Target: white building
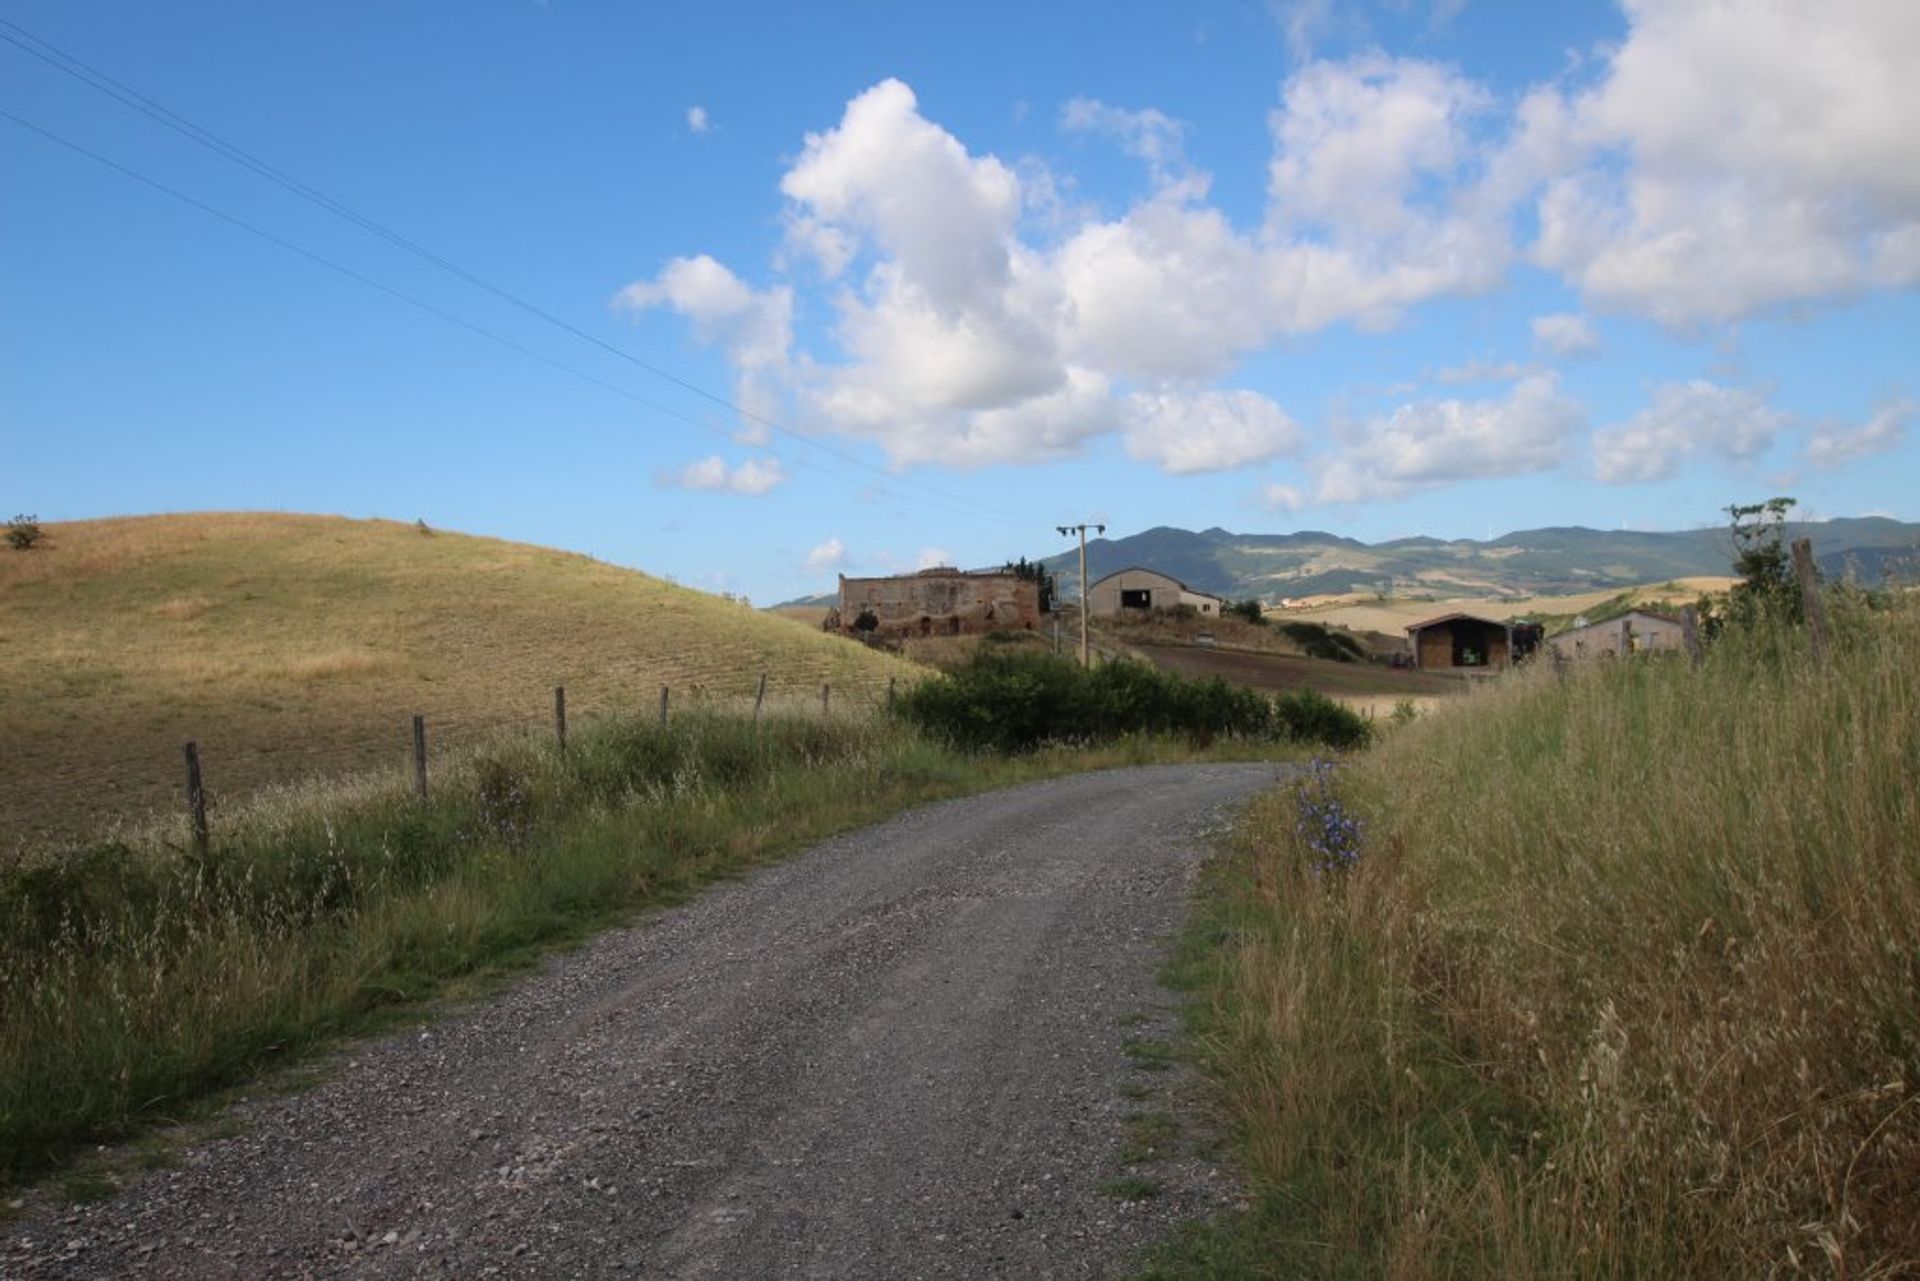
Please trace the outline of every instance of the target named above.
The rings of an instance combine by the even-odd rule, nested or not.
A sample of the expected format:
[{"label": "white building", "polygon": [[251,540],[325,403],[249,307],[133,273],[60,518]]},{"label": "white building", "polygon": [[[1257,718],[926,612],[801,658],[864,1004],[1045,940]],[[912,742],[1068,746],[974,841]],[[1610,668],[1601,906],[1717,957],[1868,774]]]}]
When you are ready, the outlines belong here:
[{"label": "white building", "polygon": [[1223,598],[1192,589],[1171,576],[1148,569],[1133,567],[1110,574],[1092,583],[1087,590],[1088,609],[1090,616],[1118,616],[1125,613],[1173,609],[1178,606],[1188,606],[1201,616],[1218,617],[1226,604]]},{"label": "white building", "polygon": [[1659,651],[1679,651],[1684,649],[1684,626],[1678,618],[1642,610],[1635,610],[1619,617],[1571,629],[1549,638],[1545,642],[1559,657],[1567,659]]}]

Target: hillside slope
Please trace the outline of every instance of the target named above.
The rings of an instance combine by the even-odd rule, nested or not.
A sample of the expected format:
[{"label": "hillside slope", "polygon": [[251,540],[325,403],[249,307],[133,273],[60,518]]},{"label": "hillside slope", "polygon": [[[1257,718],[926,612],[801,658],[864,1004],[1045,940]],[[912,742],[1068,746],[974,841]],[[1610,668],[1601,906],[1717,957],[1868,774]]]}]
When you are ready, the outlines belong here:
[{"label": "hillside slope", "polygon": [[553,686],[565,684],[572,718],[655,707],[663,683],[681,700],[746,700],[765,670],[772,700],[817,702],[820,683],[830,681],[842,703],[871,702],[889,678],[918,670],[889,657],[777,618],[577,554],[389,522],[277,514],[189,514],[50,524],[45,544],[27,553],[0,552],[0,695],[13,761],[0,775],[0,853],[180,803],[183,741],[198,740],[216,803],[270,783],[405,762],[412,713],[425,714],[435,754],[509,725],[550,732]]}]

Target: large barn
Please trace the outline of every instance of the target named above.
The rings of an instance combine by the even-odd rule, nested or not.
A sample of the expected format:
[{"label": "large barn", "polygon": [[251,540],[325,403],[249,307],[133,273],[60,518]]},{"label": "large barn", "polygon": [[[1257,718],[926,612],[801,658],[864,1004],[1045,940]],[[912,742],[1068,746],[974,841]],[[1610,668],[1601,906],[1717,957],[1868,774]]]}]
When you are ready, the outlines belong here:
[{"label": "large barn", "polygon": [[1136,611],[1170,610],[1179,606],[1186,606],[1203,616],[1218,616],[1224,607],[1223,598],[1190,588],[1171,576],[1145,568],[1133,567],[1112,573],[1092,583],[1088,589],[1088,613],[1095,617],[1113,617]]},{"label": "large barn", "polygon": [[1033,630],[1040,621],[1038,582],[1003,571],[967,571],[944,567],[925,570],[913,575],[878,578],[840,578],[839,620],[842,630],[853,632],[861,615],[870,611],[876,621],[875,636],[888,637],[973,634],[1001,630]]},{"label": "large barn", "polygon": [[1449,613],[1406,626],[1415,666],[1423,670],[1478,669],[1503,669],[1512,662],[1514,645],[1513,630],[1509,624],[1465,613]]}]

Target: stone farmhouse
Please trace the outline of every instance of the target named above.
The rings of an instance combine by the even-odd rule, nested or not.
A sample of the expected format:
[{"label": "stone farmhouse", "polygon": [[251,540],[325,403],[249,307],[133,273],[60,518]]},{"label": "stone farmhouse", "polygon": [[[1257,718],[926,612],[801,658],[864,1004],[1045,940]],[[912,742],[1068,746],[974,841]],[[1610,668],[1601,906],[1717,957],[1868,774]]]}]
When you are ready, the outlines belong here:
[{"label": "stone farmhouse", "polygon": [[839,629],[852,635],[861,613],[870,611],[879,623],[872,635],[888,639],[916,636],[976,634],[999,630],[1035,630],[1041,621],[1038,583],[1001,570],[967,571],[941,566],[904,576],[864,578],[839,577]]},{"label": "stone farmhouse", "polygon": [[1088,588],[1087,609],[1091,617],[1114,617],[1137,611],[1169,610],[1179,606],[1187,606],[1202,616],[1219,617],[1225,605],[1223,598],[1192,589],[1171,576],[1145,568],[1133,567],[1114,572],[1092,583]]}]

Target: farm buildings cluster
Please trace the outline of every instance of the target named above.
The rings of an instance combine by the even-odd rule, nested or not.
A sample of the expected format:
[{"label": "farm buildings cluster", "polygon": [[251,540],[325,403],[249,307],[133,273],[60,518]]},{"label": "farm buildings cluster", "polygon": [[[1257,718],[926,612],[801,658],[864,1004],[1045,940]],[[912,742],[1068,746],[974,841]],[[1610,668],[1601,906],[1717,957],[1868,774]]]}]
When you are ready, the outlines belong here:
[{"label": "farm buildings cluster", "polygon": [[[1036,630],[1043,622],[1039,573],[938,567],[907,575],[880,577],[840,577],[838,607],[829,614],[828,629],[882,640]],[[1426,671],[1490,672],[1506,668],[1543,648],[1560,661],[1684,649],[1686,632],[1680,618],[1638,608],[1622,616],[1573,628],[1548,638],[1539,624],[1453,611],[1406,626],[1407,651],[1393,660]],[[1229,605],[1225,598],[1193,588],[1167,573],[1135,565],[1106,575],[1087,585],[1086,600],[1089,616],[1100,619],[1188,610],[1199,619],[1220,618]]]}]

